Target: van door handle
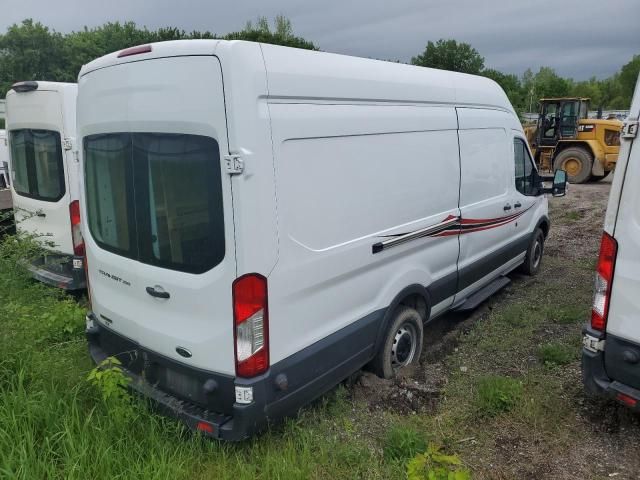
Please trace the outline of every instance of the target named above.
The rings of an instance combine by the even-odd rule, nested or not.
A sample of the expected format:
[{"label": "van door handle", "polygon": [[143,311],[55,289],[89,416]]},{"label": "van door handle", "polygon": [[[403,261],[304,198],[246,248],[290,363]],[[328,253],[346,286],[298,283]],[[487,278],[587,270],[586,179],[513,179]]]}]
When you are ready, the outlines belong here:
[{"label": "van door handle", "polygon": [[36,213],[37,216],[43,218],[47,217],[46,216],[46,214],[42,212],[40,212]]},{"label": "van door handle", "polygon": [[504,211],[507,211],[512,209],[512,206],[510,204],[506,204],[503,208]]},{"label": "van door handle", "polygon": [[164,291],[161,289],[156,289],[156,287],[146,287],[146,292],[150,295],[157,298],[167,299],[171,298],[169,292]]},{"label": "van door handle", "polygon": [[519,208],[522,207],[522,204],[519,202],[515,203],[514,206],[515,208]]}]

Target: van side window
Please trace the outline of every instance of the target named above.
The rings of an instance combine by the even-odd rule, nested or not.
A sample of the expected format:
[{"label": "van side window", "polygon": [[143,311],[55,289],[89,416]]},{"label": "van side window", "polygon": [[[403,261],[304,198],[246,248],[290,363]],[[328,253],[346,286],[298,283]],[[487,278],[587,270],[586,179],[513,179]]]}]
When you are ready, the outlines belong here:
[{"label": "van side window", "polygon": [[10,131],[10,143],[12,163],[12,168],[14,176],[14,190],[20,195],[38,200],[56,202],[65,195],[65,186],[63,160],[60,134],[54,131],[30,129],[22,129]]},{"label": "van side window", "polygon": [[515,179],[515,185],[517,190],[524,195],[528,196],[537,195],[538,189],[536,178],[537,176],[532,160],[525,145],[523,140],[515,137],[514,142]]}]

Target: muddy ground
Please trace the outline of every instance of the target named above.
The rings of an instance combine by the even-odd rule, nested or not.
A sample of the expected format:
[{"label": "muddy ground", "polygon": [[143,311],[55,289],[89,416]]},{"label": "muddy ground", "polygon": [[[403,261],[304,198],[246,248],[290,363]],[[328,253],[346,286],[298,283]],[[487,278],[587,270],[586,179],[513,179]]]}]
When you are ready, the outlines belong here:
[{"label": "muddy ground", "polygon": [[[373,414],[371,428],[375,429],[376,415],[391,412],[401,417],[416,415],[416,424],[430,430],[429,435],[442,443],[452,439],[453,449],[472,470],[475,478],[612,478],[625,479],[640,478],[640,417],[615,404],[586,398],[582,392],[579,354],[582,322],[587,321],[591,295],[593,274],[611,182],[610,178],[597,183],[571,186],[567,197],[550,199],[551,234],[548,238],[541,272],[534,279],[513,273],[511,284],[469,315],[449,314],[429,324],[425,330],[425,343],[420,365],[393,381],[384,381],[367,372],[351,390],[355,405],[364,405],[369,417]],[[565,297],[577,301],[578,318],[559,321],[550,318],[539,323],[532,344],[542,337],[553,340],[560,339],[575,347],[575,358],[567,365],[547,369],[536,359],[535,348],[510,347],[511,342],[498,340],[494,356],[469,341],[461,341],[475,330],[484,329],[484,322],[491,322],[495,314],[527,304],[553,312]],[[516,413],[475,421],[472,410],[453,415],[458,387],[473,389],[474,376],[484,372],[497,373],[529,380],[534,377],[531,402],[548,403],[550,407],[526,410],[523,419]],[[519,335],[515,328],[510,334]]]}]

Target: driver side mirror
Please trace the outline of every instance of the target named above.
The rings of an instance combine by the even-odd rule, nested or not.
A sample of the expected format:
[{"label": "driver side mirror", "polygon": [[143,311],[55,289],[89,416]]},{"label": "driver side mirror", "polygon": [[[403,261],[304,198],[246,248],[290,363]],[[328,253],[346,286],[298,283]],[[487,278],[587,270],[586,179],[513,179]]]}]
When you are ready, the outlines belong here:
[{"label": "driver side mirror", "polygon": [[567,180],[567,174],[565,170],[558,169],[555,172],[553,180],[552,192],[552,196],[557,197],[566,196]]},{"label": "driver side mirror", "polygon": [[[539,186],[538,194],[552,194],[553,197],[561,197],[566,195],[567,185],[567,175],[566,171],[558,169],[555,173],[553,177],[547,176],[539,176],[540,188]],[[544,187],[541,182],[548,182],[553,180],[552,187]]]}]

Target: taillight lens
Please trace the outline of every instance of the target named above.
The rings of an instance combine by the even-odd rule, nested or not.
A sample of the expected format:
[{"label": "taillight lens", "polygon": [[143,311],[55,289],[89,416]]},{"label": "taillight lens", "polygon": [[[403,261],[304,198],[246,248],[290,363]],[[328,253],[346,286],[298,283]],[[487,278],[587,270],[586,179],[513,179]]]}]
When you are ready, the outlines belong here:
[{"label": "taillight lens", "polygon": [[256,376],[266,371],[269,367],[268,316],[267,291],[267,279],[260,274],[247,274],[235,280],[232,288],[233,300],[236,372],[238,376],[247,378]]},{"label": "taillight lens", "polygon": [[595,289],[592,311],[591,326],[594,330],[605,331],[609,309],[611,290],[617,252],[617,243],[615,239],[605,232],[602,237],[598,263],[596,268]]},{"label": "taillight lens", "polygon": [[79,256],[85,256],[85,247],[80,227],[80,223],[81,219],[80,214],[80,205],[78,200],[74,200],[76,201],[71,202],[69,209],[70,209],[71,229],[74,253],[74,255]]}]

